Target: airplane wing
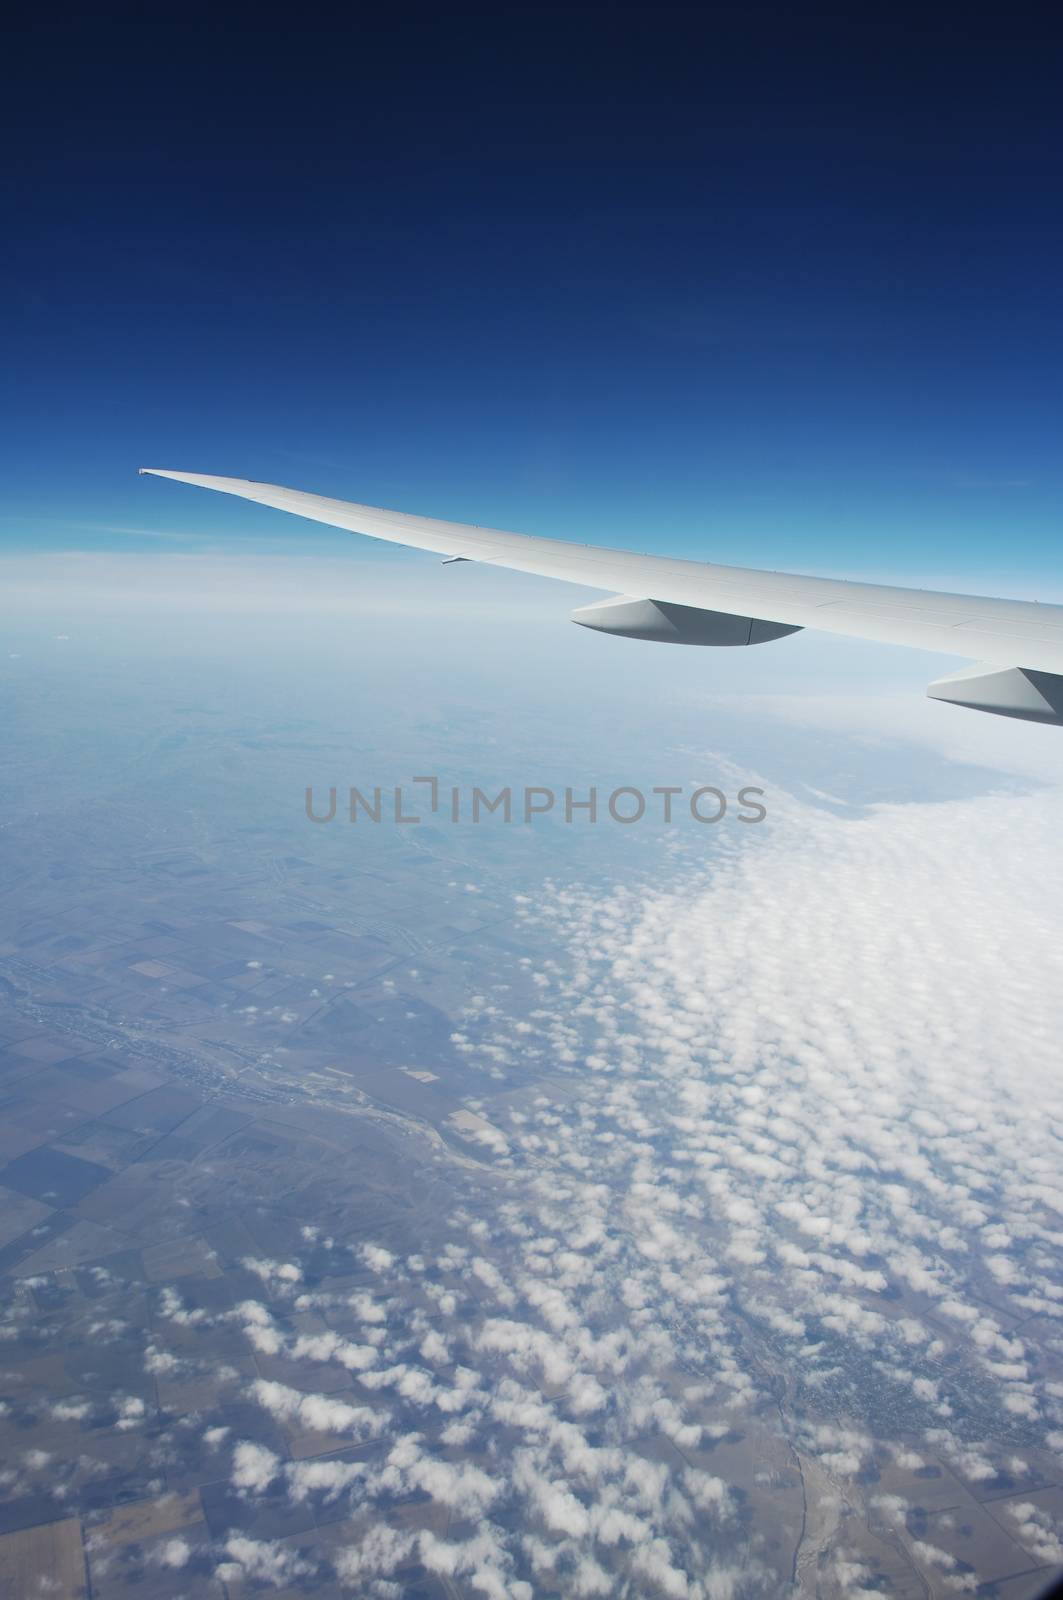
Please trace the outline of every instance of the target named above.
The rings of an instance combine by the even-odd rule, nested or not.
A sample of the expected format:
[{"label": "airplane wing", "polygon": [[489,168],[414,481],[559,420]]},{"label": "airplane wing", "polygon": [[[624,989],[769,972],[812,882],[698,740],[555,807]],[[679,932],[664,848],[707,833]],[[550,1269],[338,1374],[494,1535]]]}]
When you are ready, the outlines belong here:
[{"label": "airplane wing", "polygon": [[766,642],[805,628],[973,658],[977,664],[928,686],[930,696],[960,705],[1030,720],[1063,724],[1063,606],[886,586],[696,562],[507,532],[380,509],[244,479],[142,468],[141,472],[219,491],[353,532],[442,555],[449,560],[475,561],[613,591],[612,597],[572,612],[572,620],[598,631],[661,642],[713,645],[746,645]]}]

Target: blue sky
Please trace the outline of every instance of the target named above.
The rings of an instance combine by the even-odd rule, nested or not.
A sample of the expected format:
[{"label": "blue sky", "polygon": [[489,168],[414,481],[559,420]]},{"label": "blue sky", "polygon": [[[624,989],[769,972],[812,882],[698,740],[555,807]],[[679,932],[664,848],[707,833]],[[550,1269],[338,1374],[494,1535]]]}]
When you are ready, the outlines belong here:
[{"label": "blue sky", "polygon": [[759,23],[662,17],[653,34],[628,32],[622,19],[405,12],[397,22],[350,25],[311,13],[288,25],[231,12],[221,24],[191,10],[179,36],[115,12],[15,42],[2,113],[21,156],[6,178],[4,455],[0,545],[13,549],[153,549],[177,535],[236,550],[244,540],[334,550],[328,532],[134,475],[141,463],[267,479],[427,514],[751,564],[986,585],[1048,595],[1060,581],[1060,247],[1058,62],[1017,18],[1003,39],[965,15],[961,39],[947,22],[758,12]]}]

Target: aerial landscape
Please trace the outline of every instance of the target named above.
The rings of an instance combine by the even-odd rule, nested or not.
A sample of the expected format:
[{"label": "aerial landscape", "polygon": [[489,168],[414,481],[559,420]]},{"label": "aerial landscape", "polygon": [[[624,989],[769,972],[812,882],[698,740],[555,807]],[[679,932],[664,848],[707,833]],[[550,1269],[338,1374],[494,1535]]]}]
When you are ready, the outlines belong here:
[{"label": "aerial landscape", "polygon": [[[929,682],[969,661],[970,636],[893,643],[888,628],[721,613],[743,649],[667,649],[566,618],[597,603],[595,546],[624,559],[729,563],[779,583],[806,572],[874,609],[863,585],[1037,602],[1013,635],[1048,647],[1060,600],[1058,221],[1051,210],[1060,114],[1046,41],[1023,32],[818,18],[781,12],[771,21],[412,15],[315,26],[277,20],[78,18],[62,36],[25,18],[5,99],[20,161],[10,175],[9,357],[0,556],[0,1600],[776,1600],[1042,1599],[1063,1576],[1063,745],[1058,728],[926,697]],[[136,471],[153,462],[447,520],[453,540],[406,549]],[[493,527],[576,546],[572,582],[488,549]]]},{"label": "aerial landscape", "polygon": [[[95,698],[123,704],[124,744],[81,789],[55,787],[43,747],[17,774],[24,801],[3,831],[3,1381],[0,1576],[12,1595],[39,1569],[61,1595],[328,1594],[688,1594],[1037,1592],[1061,1561],[1063,1424],[1058,1145],[1050,950],[984,992],[997,955],[1033,916],[1054,917],[1054,893],[1014,868],[963,951],[938,952],[950,914],[922,894],[929,873],[945,901],[978,907],[967,861],[933,862],[942,835],[1003,837],[1005,808],[1021,807],[1027,848],[1053,828],[1045,783],[934,759],[938,799],[876,807],[787,793],[791,756],[773,756],[764,829],[599,829],[574,881],[569,827],[434,824],[426,795],[420,824],[317,827],[306,818],[302,780],[338,774],[358,741],[359,777],[412,737],[430,768],[449,736],[413,715],[318,710],[313,731],[266,731],[291,663],[278,653],[254,694],[210,693],[216,662],[122,686],[121,670],[64,640],[39,638],[9,663],[40,722],[64,689],[56,749]],[[736,763],[671,747],[672,726],[643,751],[597,752],[586,727],[583,761],[731,784]],[[795,926],[770,910],[799,903],[829,858],[839,902],[788,957],[794,994],[764,1011]],[[873,916],[887,864],[905,841],[914,948]],[[999,1107],[1001,1037],[1020,1035],[1035,1105]],[[968,972],[931,1018],[911,1010],[923,976],[954,956]],[[849,780],[897,783],[890,766],[920,767],[920,751],[887,738]],[[817,764],[845,763],[844,740],[819,733]],[[730,737],[769,748],[777,734],[768,720]],[[521,738],[493,759],[521,771]]]}]

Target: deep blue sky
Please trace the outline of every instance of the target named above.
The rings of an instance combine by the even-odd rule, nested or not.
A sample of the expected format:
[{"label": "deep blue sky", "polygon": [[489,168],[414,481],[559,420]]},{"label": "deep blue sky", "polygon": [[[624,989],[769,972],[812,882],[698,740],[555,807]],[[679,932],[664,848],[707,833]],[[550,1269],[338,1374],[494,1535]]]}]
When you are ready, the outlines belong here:
[{"label": "deep blue sky", "polygon": [[[49,18],[46,31],[10,41],[1,106],[10,161],[5,182],[3,476],[0,541],[9,546],[152,548],[134,529],[290,541],[301,524],[134,475],[140,463],[256,477],[425,513],[755,564],[1031,585],[1060,586],[1063,394],[1061,53],[1045,22],[896,14],[728,8],[692,24],[667,8],[579,16],[403,10],[392,22],[301,7],[276,24],[261,9],[217,18],[187,8]],[[331,536],[305,530],[314,550]]]}]

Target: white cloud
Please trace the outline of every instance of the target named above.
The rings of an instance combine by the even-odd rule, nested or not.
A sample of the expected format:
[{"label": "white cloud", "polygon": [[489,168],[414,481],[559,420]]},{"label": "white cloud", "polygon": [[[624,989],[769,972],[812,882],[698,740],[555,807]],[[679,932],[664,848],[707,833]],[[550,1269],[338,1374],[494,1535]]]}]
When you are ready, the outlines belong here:
[{"label": "white cloud", "polygon": [[252,1441],[241,1441],[234,1448],[231,1472],[231,1481],[237,1490],[258,1493],[264,1492],[277,1477],[281,1469],[280,1457],[266,1447]]},{"label": "white cloud", "polygon": [[229,1559],[218,1564],[215,1569],[216,1576],[226,1583],[253,1580],[279,1588],[315,1572],[315,1566],[289,1547],[270,1541],[259,1541],[243,1535],[233,1535],[225,1542],[224,1550]]},{"label": "white cloud", "polygon": [[276,1381],[257,1379],[250,1384],[249,1395],[261,1406],[277,1419],[293,1422],[305,1430],[335,1433],[353,1438],[360,1442],[380,1434],[388,1425],[389,1415],[386,1411],[361,1404],[353,1404],[334,1395],[300,1391]]},{"label": "white cloud", "polygon": [[168,1569],[179,1570],[186,1566],[192,1556],[192,1548],[185,1539],[178,1537],[166,1540],[158,1549],[155,1558],[159,1564]]}]

